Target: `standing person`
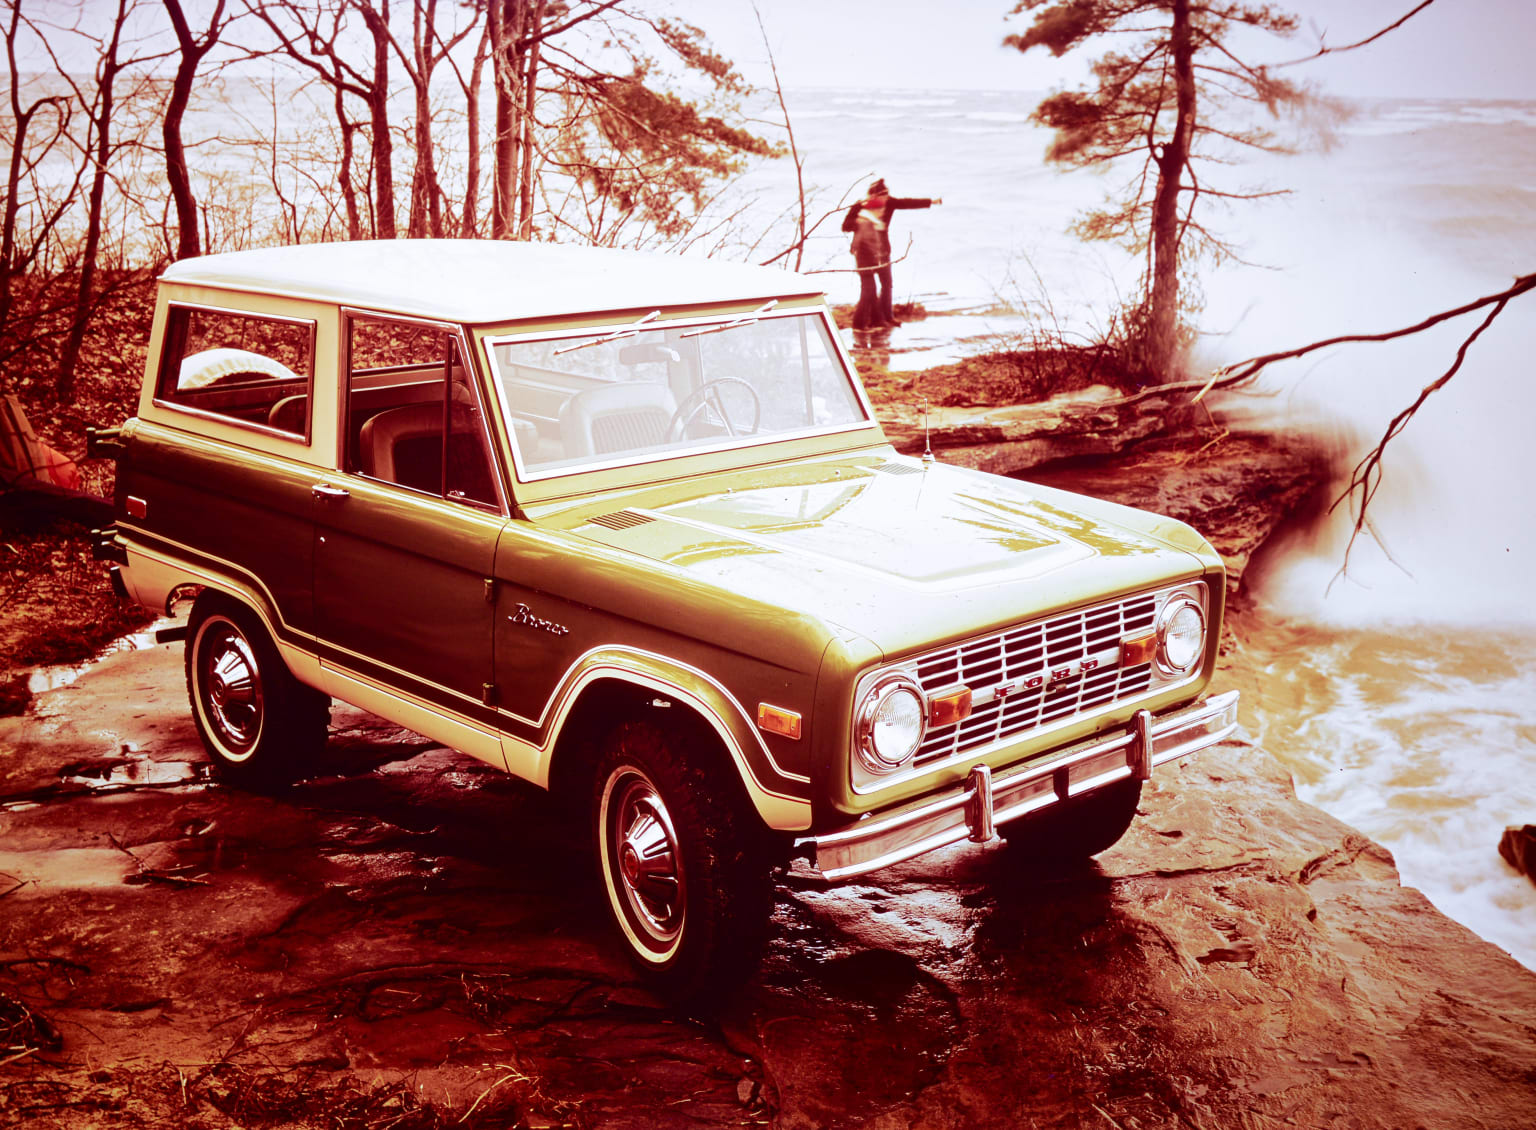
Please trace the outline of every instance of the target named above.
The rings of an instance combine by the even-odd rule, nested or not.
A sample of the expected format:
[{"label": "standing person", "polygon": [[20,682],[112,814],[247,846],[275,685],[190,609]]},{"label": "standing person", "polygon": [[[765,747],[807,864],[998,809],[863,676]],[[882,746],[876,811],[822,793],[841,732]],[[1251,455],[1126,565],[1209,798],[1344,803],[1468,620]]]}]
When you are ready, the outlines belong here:
[{"label": "standing person", "polygon": [[899,198],[891,196],[882,177],[871,184],[865,199],[854,204],[845,217],[842,229],[855,235],[851,247],[860,275],[860,300],[854,316],[855,331],[892,328],[898,325],[893,314],[890,225],[894,211],[900,209],[925,208],[943,203],[941,198]]}]

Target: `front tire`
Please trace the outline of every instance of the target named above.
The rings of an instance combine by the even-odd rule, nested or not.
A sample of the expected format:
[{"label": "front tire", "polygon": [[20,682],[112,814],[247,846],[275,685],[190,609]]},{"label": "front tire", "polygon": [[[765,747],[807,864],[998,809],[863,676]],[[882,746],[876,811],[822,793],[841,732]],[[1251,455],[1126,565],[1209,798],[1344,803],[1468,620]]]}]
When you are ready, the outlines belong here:
[{"label": "front tire", "polygon": [[645,722],[628,722],[615,729],[604,744],[595,775],[594,824],[599,869],[610,912],[632,960],[644,977],[664,994],[681,1003],[696,1003],[707,990],[732,985],[755,964],[771,909],[772,888],[765,854],[753,850],[742,813],[726,799],[734,783],[713,778],[704,768],[713,762],[701,748]]},{"label": "front tire", "polygon": [[316,765],[327,736],[329,698],[293,678],[259,618],[246,607],[215,593],[199,598],[190,617],[185,657],[186,679],[193,717],[200,737],[220,776],[242,787],[266,789],[288,784]]},{"label": "front tire", "polygon": [[1059,802],[1037,815],[1001,824],[997,830],[1014,849],[1049,863],[1066,864],[1081,862],[1108,849],[1121,839],[1136,817],[1141,793],[1142,781],[1126,778],[1087,795]]}]

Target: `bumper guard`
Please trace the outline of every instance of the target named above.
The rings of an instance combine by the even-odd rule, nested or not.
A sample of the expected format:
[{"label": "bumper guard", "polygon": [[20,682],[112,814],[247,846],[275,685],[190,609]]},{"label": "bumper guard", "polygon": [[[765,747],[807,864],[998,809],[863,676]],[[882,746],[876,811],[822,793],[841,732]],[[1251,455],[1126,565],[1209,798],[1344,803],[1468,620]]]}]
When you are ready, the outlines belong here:
[{"label": "bumper guard", "polygon": [[964,840],[980,843],[996,838],[995,826],[1127,778],[1149,779],[1155,766],[1171,762],[1226,739],[1236,730],[1238,692],[1232,690],[1186,708],[1155,717],[1147,710],[1137,711],[1128,730],[1071,747],[1045,764],[1020,766],[994,775],[990,767],[981,763],[971,767],[964,787],[893,814],[867,818],[845,828],[799,842],[811,850],[812,867],[824,880],[837,881],[861,875]]}]

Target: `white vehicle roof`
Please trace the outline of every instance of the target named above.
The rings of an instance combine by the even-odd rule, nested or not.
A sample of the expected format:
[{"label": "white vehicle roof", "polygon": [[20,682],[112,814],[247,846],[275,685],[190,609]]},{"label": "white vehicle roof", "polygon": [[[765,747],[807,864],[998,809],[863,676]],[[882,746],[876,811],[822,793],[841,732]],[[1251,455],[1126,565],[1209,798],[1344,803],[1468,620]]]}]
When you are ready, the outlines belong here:
[{"label": "white vehicle roof", "polygon": [[565,315],[821,295],[821,288],[789,271],[737,263],[583,246],[490,240],[438,240],[424,239],[342,242],[298,245],[214,254],[174,263],[161,277],[166,282],[316,300],[447,321],[481,324]]}]

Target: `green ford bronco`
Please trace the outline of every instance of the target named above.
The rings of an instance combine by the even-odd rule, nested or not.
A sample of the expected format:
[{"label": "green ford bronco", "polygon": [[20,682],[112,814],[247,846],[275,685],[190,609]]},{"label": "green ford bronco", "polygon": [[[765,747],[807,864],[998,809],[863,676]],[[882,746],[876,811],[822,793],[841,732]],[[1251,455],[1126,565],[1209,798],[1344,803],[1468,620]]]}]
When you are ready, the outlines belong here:
[{"label": "green ford bronco", "polygon": [[1174,520],[895,452],[883,435],[816,286],[785,271],[586,248],[501,242],[395,241],[311,245],[214,255],[175,264],[161,280],[138,416],[93,438],[118,464],[114,522],[99,541],[120,592],[161,613],[189,607],[185,666],[192,713],[211,759],[229,782],[264,787],[322,771],[330,700],[337,697],[532,782],[580,813],[617,931],[630,955],[662,990],[687,996],[749,967],[771,912],[774,870],[796,861],[833,883],[963,841],[1012,840],[1019,866],[1103,852],[1126,831],[1153,767],[1219,741],[1235,728],[1236,694],[1201,699],[1215,665],[1224,565],[1203,537]]}]

